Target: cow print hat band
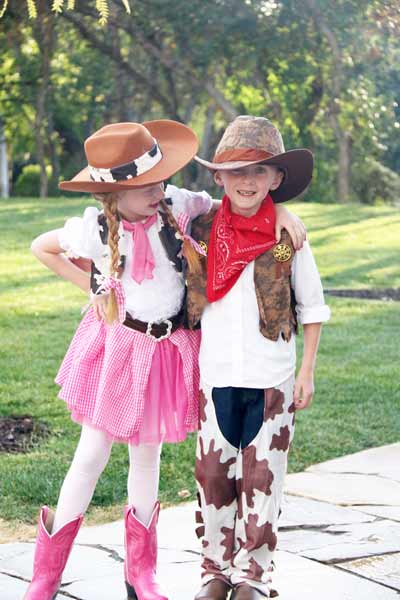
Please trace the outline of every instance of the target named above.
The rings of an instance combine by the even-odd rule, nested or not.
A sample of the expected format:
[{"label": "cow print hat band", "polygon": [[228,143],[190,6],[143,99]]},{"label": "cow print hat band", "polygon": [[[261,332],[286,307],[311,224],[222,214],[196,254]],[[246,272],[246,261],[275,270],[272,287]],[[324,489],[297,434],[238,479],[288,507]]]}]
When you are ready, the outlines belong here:
[{"label": "cow print hat band", "polygon": [[110,168],[98,168],[88,165],[89,173],[92,180],[98,182],[114,182],[131,179],[139,176],[148,171],[161,161],[162,155],[160,148],[156,140],[153,138],[154,144],[152,148],[147,152],[130,162]]}]

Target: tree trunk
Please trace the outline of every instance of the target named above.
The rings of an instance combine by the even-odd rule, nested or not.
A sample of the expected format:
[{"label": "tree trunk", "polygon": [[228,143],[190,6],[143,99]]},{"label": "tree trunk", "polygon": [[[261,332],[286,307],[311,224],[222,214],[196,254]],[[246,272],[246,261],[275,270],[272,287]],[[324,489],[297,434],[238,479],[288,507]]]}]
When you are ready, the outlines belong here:
[{"label": "tree trunk", "polygon": [[40,197],[47,197],[48,193],[48,179],[46,171],[46,155],[47,121],[46,107],[50,81],[50,67],[51,59],[54,47],[54,36],[53,32],[54,24],[54,13],[49,13],[46,0],[40,0],[38,7],[38,21],[35,28],[35,37],[40,51],[41,59],[40,80],[38,88],[36,106],[35,131],[37,158],[40,168],[40,188],[39,193]]},{"label": "tree trunk", "polygon": [[46,93],[43,85],[40,83],[37,96],[36,108],[35,129],[36,150],[37,160],[40,167],[40,173],[39,196],[42,198],[47,197],[48,189],[48,182],[45,159],[45,149],[43,135],[43,124],[45,112],[44,110],[45,98]]},{"label": "tree trunk", "polygon": [[338,141],[338,167],[337,184],[338,202],[342,203],[346,203],[350,201],[351,179],[351,148],[352,140],[350,135],[346,132],[341,131],[341,135]]},{"label": "tree trunk", "polygon": [[331,52],[331,60],[330,79],[324,84],[330,95],[330,100],[328,105],[329,117],[333,127],[337,142],[338,158],[337,167],[338,169],[336,191],[337,189],[337,200],[342,203],[348,202],[350,197],[351,145],[351,137],[340,123],[340,100],[343,92],[344,82],[343,55],[333,30],[329,27],[325,18],[315,0],[304,0],[310,9],[316,23],[321,32],[325,37]]},{"label": "tree trunk", "polygon": [[60,168],[59,157],[58,157],[56,141],[54,133],[54,126],[53,111],[49,106],[47,110],[48,116],[48,125],[47,130],[48,136],[49,158],[52,166],[51,183],[50,185],[52,194],[52,190],[56,189],[60,176]]},{"label": "tree trunk", "polygon": [[[199,151],[199,156],[207,160],[212,159],[211,155],[215,149],[215,132],[213,119],[216,111],[216,106],[212,101],[207,108],[206,119],[203,132],[201,145]],[[208,169],[201,165],[198,165],[197,170],[197,176],[195,184],[197,189],[209,189],[214,184],[212,175]]]},{"label": "tree trunk", "polygon": [[4,121],[0,118],[0,198],[9,198],[9,179],[8,170],[7,147],[6,142],[4,125]]}]

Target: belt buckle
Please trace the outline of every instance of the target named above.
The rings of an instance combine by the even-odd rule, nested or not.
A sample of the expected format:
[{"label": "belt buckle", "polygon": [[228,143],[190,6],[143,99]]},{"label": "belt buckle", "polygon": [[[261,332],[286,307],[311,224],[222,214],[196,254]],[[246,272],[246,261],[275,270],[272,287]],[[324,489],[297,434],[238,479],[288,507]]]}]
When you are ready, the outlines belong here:
[{"label": "belt buckle", "polygon": [[[167,319],[160,323],[150,322],[148,322],[146,331],[146,335],[151,338],[156,342],[159,342],[170,337],[172,329],[172,324],[171,320]],[[160,325],[165,324],[166,324],[167,328],[166,333],[163,335],[159,337],[154,336],[151,332],[152,328],[154,324]]]}]

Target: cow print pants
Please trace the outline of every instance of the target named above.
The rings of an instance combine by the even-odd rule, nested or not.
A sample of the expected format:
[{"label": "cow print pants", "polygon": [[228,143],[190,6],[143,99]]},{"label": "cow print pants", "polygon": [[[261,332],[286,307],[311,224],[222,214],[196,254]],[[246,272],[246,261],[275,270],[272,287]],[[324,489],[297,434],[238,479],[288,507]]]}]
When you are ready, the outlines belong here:
[{"label": "cow print pants", "polygon": [[234,387],[214,388],[202,384],[200,415],[200,426],[197,445],[195,469],[200,509],[196,512],[197,534],[202,540],[202,584],[216,578],[222,579],[233,586],[245,582],[260,590],[265,596],[269,597],[274,552],[277,542],[277,525],[287,464],[288,450],[294,434],[295,410],[293,400],[294,376],[278,386],[267,390]]}]

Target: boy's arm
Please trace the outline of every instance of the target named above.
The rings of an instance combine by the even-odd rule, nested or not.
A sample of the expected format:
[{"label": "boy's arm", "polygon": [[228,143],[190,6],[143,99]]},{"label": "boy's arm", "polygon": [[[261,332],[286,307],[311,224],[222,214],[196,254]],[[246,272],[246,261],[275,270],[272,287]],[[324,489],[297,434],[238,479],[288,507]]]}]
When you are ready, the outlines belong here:
[{"label": "boy's arm", "polygon": [[286,229],[291,237],[295,250],[300,250],[303,246],[307,232],[304,224],[298,216],[290,212],[286,207],[281,204],[275,204],[276,217],[275,236],[277,244],[280,242],[282,229]]},{"label": "boy's arm", "polygon": [[330,319],[330,309],[325,303],[321,281],[309,243],[305,242],[303,248],[295,253],[292,265],[291,283],[296,299],[296,311],[299,323],[303,325],[304,331],[304,351],[302,363],[296,379],[294,393],[294,401],[296,409],[305,409],[311,402],[314,391],[314,384],[313,377],[322,324]]},{"label": "boy's arm", "polygon": [[304,350],[302,363],[296,379],[294,390],[294,403],[296,409],[303,409],[308,407],[312,400],[314,392],[314,372],[319,341],[322,327],[322,323],[308,323],[304,325]]},{"label": "boy's arm", "polygon": [[172,202],[171,209],[175,217],[179,216],[179,214],[184,213],[188,215],[192,219],[193,219],[202,214],[208,213],[212,205],[212,200],[209,194],[204,191],[200,192],[196,192],[177,187],[168,183],[165,192],[166,198],[170,198]]}]

